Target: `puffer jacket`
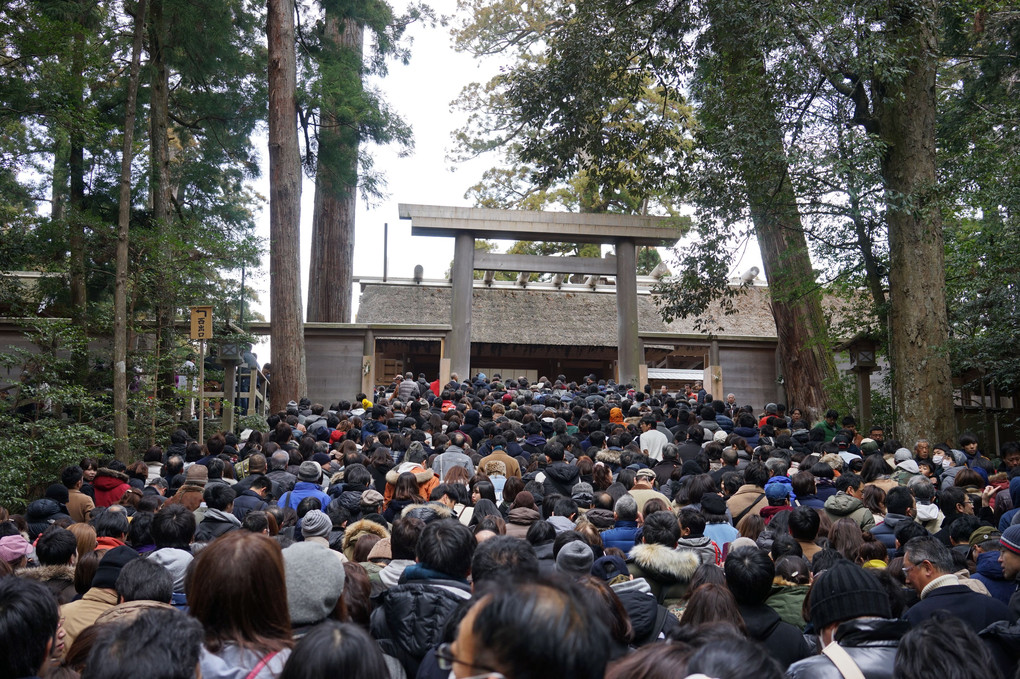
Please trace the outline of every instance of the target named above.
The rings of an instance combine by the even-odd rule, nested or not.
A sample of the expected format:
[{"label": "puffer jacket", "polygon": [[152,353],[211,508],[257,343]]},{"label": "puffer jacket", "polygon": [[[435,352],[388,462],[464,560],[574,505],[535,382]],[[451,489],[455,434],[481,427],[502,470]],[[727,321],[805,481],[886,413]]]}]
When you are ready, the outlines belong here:
[{"label": "puffer jacket", "polygon": [[976,564],[976,571],[971,578],[983,583],[992,597],[1008,605],[1011,598],[1018,588],[1016,580],[1006,581],[1001,565],[998,560],[999,552],[995,551],[981,553],[978,557]]},{"label": "puffer jacket", "polygon": [[118,503],[122,496],[130,487],[128,483],[128,476],[124,473],[106,468],[100,468],[93,482],[93,486],[95,490],[95,502],[97,507],[108,507]]},{"label": "puffer jacket", "polygon": [[536,510],[529,507],[517,507],[511,509],[506,523],[506,535],[513,537],[525,538],[529,527],[541,519],[541,514]]},{"label": "puffer jacket", "polygon": [[678,619],[657,603],[645,580],[632,580],[611,586],[630,618],[634,633],[631,647],[639,647],[657,641],[679,626]]},{"label": "puffer jacket", "polygon": [[864,506],[862,501],[841,491],[826,500],[824,507],[825,512],[834,523],[843,518],[852,518],[862,530],[869,531],[876,525],[874,517],[870,511]]},{"label": "puffer jacket", "polygon": [[640,531],[636,521],[617,520],[613,528],[602,533],[603,544],[605,548],[615,547],[620,549],[625,553],[629,553],[634,546]]},{"label": "puffer jacket", "polygon": [[[877,619],[873,618],[849,620],[838,626],[834,636],[836,642],[844,649],[857,665],[866,679],[892,679],[894,675],[894,661],[899,640],[909,629],[909,624],[901,620]],[[825,655],[817,655],[800,661],[789,667],[786,675],[788,679],[843,679],[843,676],[832,661]]]},{"label": "puffer jacket", "polygon": [[803,605],[809,589],[809,585],[800,585],[776,576],[770,594],[765,603],[777,613],[783,621],[803,630],[806,625],[803,615]]},{"label": "puffer jacket", "polygon": [[61,506],[58,502],[50,498],[41,498],[30,503],[26,508],[25,519],[28,526],[29,538],[33,540],[51,526],[54,521],[60,518],[69,518],[62,511]]},{"label": "puffer jacket", "polygon": [[416,580],[404,582],[382,592],[375,601],[377,605],[370,618],[370,630],[384,654],[398,658],[409,677],[416,676],[419,665],[427,652],[442,642],[446,623],[457,608],[470,599],[471,594],[469,585],[453,580]]},{"label": "puffer jacket", "polygon": [[700,537],[682,538],[678,541],[678,545],[677,549],[681,551],[693,551],[697,556],[701,564],[708,564],[721,565],[721,553],[717,546],[709,536],[702,536]]},{"label": "puffer jacket", "polygon": [[739,610],[746,626],[749,638],[761,642],[769,653],[785,669],[794,663],[807,657],[810,653],[810,647],[798,628],[782,621],[779,615],[771,608],[764,604],[759,605],[740,605]]}]

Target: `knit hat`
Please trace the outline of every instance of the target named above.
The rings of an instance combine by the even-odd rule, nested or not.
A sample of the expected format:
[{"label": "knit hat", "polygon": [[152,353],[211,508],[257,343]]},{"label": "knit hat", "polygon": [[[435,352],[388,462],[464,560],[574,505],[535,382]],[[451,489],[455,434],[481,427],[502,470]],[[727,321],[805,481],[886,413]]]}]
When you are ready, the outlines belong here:
[{"label": "knit hat", "polygon": [[317,483],[319,480],[321,472],[321,468],[319,464],[310,460],[308,460],[301,463],[298,470],[298,477],[299,481]]},{"label": "knit hat", "polygon": [[611,581],[620,576],[629,576],[629,571],[624,559],[618,556],[608,555],[595,560],[591,568],[591,574],[605,581]]},{"label": "knit hat", "polygon": [[1016,554],[1020,554],[1020,524],[1012,525],[1005,530],[1002,535],[999,542],[1002,547]]},{"label": "knit hat", "polygon": [[594,490],[592,485],[586,482],[581,481],[574,485],[571,490],[571,497],[575,498],[580,495],[586,495],[593,500],[594,496]]},{"label": "knit hat", "polygon": [[895,463],[898,463],[913,459],[913,456],[910,450],[905,448],[900,448],[895,451],[894,455],[894,459]]},{"label": "knit hat", "polygon": [[32,546],[21,534],[10,535],[0,538],[0,560],[5,562],[12,563],[31,553]]},{"label": "knit hat", "polygon": [[371,507],[380,504],[384,501],[384,495],[373,489],[368,489],[363,491],[360,500],[360,504],[364,507]]},{"label": "knit hat", "polygon": [[884,618],[892,618],[888,595],[879,580],[873,575],[857,565],[842,559],[818,576],[813,585],[810,598],[810,610],[811,622],[815,630],[820,630],[834,623],[865,616]]},{"label": "knit hat", "polygon": [[562,546],[556,558],[555,567],[557,572],[573,577],[579,578],[590,574],[594,559],[594,554],[590,546],[582,540],[574,540]]},{"label": "knit hat", "polygon": [[332,529],[332,522],[328,516],[320,510],[311,510],[303,517],[301,525],[301,532],[306,538],[317,537],[327,537]]},{"label": "knit hat", "polygon": [[186,475],[186,483],[194,485],[205,486],[208,481],[208,468],[204,465],[195,463],[191,465],[187,470]]},{"label": "knit hat", "polygon": [[743,547],[753,547],[757,548],[755,541],[747,537],[740,536],[731,542],[729,546],[728,554],[732,554],[737,549]]},{"label": "knit hat", "polygon": [[329,465],[331,461],[329,455],[325,453],[316,453],[312,456],[312,460],[321,466]]},{"label": "knit hat", "polygon": [[386,537],[377,541],[368,554],[367,559],[370,562],[375,562],[378,560],[389,562],[392,558],[391,537]]},{"label": "knit hat", "polygon": [[297,542],[283,550],[288,607],[292,623],[296,625],[309,625],[325,620],[334,609],[344,587],[345,575],[344,567],[333,551],[319,544],[307,542]]},{"label": "knit hat", "polygon": [[717,430],[719,431],[714,432],[713,437],[713,441],[721,443],[725,441],[728,436],[727,432],[721,429]]},{"label": "knit hat", "polygon": [[724,499],[719,495],[712,493],[706,493],[701,500],[701,506],[703,513],[714,515],[725,515],[726,511],[726,504]]},{"label": "knit hat", "polygon": [[52,484],[46,488],[45,497],[52,499],[65,506],[69,501],[69,493],[67,488],[62,484]]},{"label": "knit hat", "polygon": [[863,438],[859,446],[862,453],[867,454],[873,453],[878,451],[880,447],[878,443],[872,439],[868,438]]},{"label": "knit hat", "polygon": [[972,547],[978,544],[991,540],[996,540],[1001,538],[1001,535],[998,530],[991,526],[981,526],[972,532],[969,538],[969,546]]},{"label": "knit hat", "polygon": [[919,474],[920,472],[917,462],[912,459],[908,459],[903,461],[897,462],[896,467],[905,471],[911,474]]},{"label": "knit hat", "polygon": [[140,556],[132,547],[118,546],[105,554],[102,558],[92,581],[91,586],[95,588],[114,589],[118,577],[124,565]]}]

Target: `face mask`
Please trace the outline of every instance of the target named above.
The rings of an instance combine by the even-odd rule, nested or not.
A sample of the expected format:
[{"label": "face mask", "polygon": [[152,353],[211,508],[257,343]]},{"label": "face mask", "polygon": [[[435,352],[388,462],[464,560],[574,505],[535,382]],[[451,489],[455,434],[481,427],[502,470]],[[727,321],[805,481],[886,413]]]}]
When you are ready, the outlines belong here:
[{"label": "face mask", "polygon": [[953,461],[950,457],[946,457],[942,462],[943,469],[948,469],[952,467],[953,465]]},{"label": "face mask", "polygon": [[941,465],[943,461],[944,457],[941,455],[936,455],[932,458],[932,462],[936,465]]}]

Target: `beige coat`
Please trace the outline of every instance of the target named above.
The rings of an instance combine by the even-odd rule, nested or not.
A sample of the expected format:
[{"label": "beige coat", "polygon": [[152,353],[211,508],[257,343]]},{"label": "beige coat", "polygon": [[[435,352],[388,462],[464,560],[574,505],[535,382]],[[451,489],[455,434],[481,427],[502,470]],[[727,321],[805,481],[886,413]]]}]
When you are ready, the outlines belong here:
[{"label": "beige coat", "polygon": [[92,511],[95,507],[94,501],[87,495],[76,489],[68,489],[69,499],[66,505],[69,515],[75,522],[82,523],[88,521]]},{"label": "beige coat", "polygon": [[60,607],[60,614],[64,621],[63,626],[66,634],[65,641],[65,654],[79,634],[86,628],[92,625],[103,613],[117,605],[119,600],[117,593],[111,589],[92,588],[85,593],[81,599],[64,605]]}]

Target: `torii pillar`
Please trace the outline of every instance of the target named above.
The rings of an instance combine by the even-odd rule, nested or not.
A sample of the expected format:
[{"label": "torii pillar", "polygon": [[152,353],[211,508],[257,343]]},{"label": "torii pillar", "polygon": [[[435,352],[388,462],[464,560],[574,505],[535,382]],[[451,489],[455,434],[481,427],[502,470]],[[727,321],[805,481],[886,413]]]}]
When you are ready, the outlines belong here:
[{"label": "torii pillar", "polygon": [[[666,217],[504,210],[399,204],[399,218],[412,220],[412,235],[455,237],[455,253],[452,267],[451,332],[446,344],[451,371],[463,379],[470,379],[471,322],[474,270],[574,274],[615,277],[617,298],[618,382],[641,388],[640,380],[644,351],[638,332],[638,316],[636,266],[636,246],[671,246],[682,234]],[[616,250],[616,258],[557,257],[476,253],[473,243],[476,237],[511,240],[589,243],[614,243]]]}]

